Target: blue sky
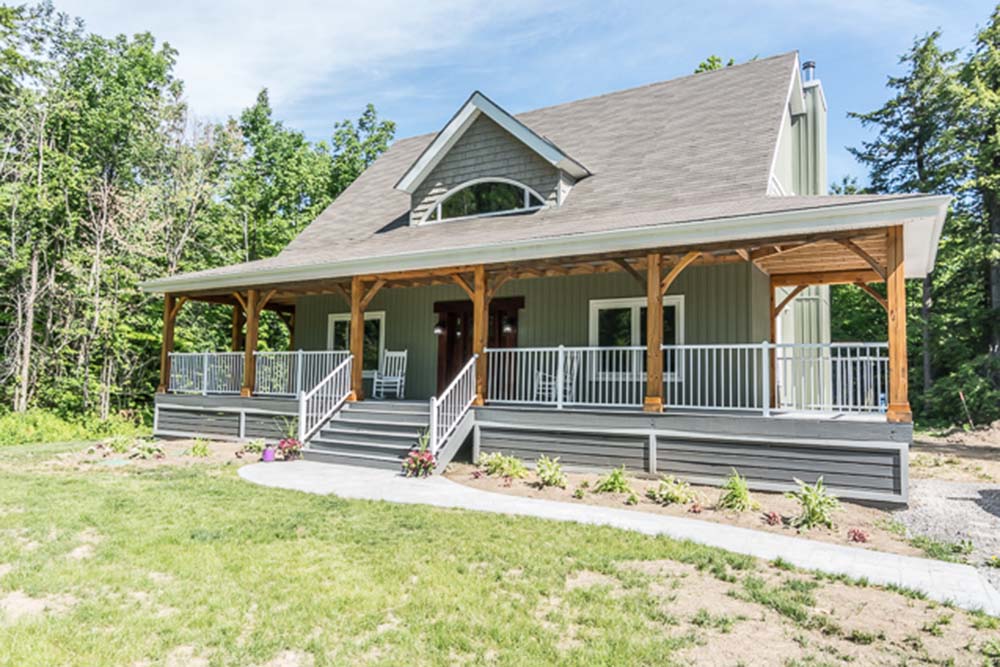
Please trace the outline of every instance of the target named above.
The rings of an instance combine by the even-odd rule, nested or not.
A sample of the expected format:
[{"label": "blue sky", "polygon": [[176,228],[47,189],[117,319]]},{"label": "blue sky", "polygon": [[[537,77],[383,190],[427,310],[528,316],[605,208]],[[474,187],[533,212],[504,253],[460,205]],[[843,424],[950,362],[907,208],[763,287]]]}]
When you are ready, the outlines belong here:
[{"label": "blue sky", "polygon": [[397,121],[399,137],[438,130],[472,91],[479,89],[513,113],[688,74],[709,54],[744,60],[798,49],[802,60],[815,60],[829,102],[830,179],[863,174],[844,147],[857,144],[868,135],[845,113],[875,109],[886,99],[885,76],[898,72],[898,57],[917,36],[940,27],[946,48],[967,48],[977,27],[985,23],[993,6],[989,2],[896,0],[696,2],[630,2],[510,0],[506,2],[368,0],[364,3],[238,0],[217,0],[210,5],[192,0],[161,3],[112,0],[57,0],[58,9],[83,17],[92,31],[103,34],[148,31],[179,49],[178,74],[185,80],[191,109],[203,119],[220,119],[250,105],[261,86],[270,89],[277,116],[315,140],[329,138],[334,121],[357,117],[367,102],[375,103],[381,116]]}]

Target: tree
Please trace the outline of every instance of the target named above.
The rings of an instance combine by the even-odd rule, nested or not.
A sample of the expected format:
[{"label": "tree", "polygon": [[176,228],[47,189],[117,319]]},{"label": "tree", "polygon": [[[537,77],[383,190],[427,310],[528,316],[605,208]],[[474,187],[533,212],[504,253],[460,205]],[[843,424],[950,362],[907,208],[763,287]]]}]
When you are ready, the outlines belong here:
[{"label": "tree", "polygon": [[[861,147],[849,149],[856,159],[869,169],[870,191],[884,193],[911,192],[940,193],[953,191],[958,174],[953,127],[955,101],[954,90],[956,51],[942,51],[939,46],[940,32],[936,31],[915,40],[910,50],[899,59],[904,71],[902,76],[888,76],[887,87],[896,93],[880,109],[866,113],[849,113],[848,117],[858,119],[864,127],[878,129],[877,138],[862,143]],[[922,391],[929,390],[933,380],[932,355],[932,278],[928,275],[923,281],[920,303]]]},{"label": "tree", "polygon": [[729,67],[735,65],[735,59],[729,58],[724,64],[722,59],[718,55],[712,54],[705,60],[699,63],[694,72],[694,74],[723,69],[723,67]]}]

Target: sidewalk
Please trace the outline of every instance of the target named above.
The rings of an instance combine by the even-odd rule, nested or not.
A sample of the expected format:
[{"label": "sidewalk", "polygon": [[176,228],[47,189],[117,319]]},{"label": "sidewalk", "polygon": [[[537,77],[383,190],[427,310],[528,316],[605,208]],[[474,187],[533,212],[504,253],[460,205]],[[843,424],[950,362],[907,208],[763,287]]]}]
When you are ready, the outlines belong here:
[{"label": "sidewalk", "polygon": [[439,476],[422,479],[405,479],[393,471],[301,461],[276,464],[253,464],[239,468],[239,475],[248,481],[267,486],[320,494],[335,494],[339,497],[436,506],[617,527],[650,535],[663,535],[770,560],[780,557],[800,568],[867,579],[874,584],[893,584],[921,591],[939,602],[949,601],[967,610],[980,610],[1000,617],[1000,594],[971,566],[842,546],[691,519],[627,510],[519,497],[486,492],[461,485]]}]

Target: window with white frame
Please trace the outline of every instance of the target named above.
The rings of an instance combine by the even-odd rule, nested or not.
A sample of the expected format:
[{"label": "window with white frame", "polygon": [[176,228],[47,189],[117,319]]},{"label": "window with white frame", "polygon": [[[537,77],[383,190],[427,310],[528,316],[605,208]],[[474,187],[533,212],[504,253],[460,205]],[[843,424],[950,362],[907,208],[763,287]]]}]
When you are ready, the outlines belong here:
[{"label": "window with white frame", "polygon": [[[373,377],[376,370],[378,370],[385,343],[385,311],[374,311],[364,313],[363,373],[365,377]],[[350,323],[351,317],[349,313],[335,313],[329,315],[328,324],[327,349],[337,351],[350,351]]]},{"label": "window with white frame", "polygon": [[[593,347],[633,347],[646,345],[646,297],[632,298],[591,300],[589,316],[589,344]],[[663,334],[662,341],[664,345],[683,345],[684,317],[684,295],[670,295],[663,298]],[[673,355],[664,355],[664,380],[678,379],[674,369],[668,367]],[[645,363],[645,355],[641,355],[643,366]]]},{"label": "window with white frame", "polygon": [[466,218],[483,217],[535,211],[543,207],[544,203],[541,196],[531,188],[517,181],[510,179],[495,177],[468,181],[446,192],[432,207],[421,222],[429,223]]}]

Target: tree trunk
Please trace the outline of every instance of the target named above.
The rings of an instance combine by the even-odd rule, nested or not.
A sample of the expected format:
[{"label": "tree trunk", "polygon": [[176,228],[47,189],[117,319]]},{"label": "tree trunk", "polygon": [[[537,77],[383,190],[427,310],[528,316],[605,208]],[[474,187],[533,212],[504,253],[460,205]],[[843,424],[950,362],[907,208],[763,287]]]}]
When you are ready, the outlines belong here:
[{"label": "tree trunk", "polygon": [[28,290],[25,305],[25,316],[22,340],[19,386],[15,408],[15,412],[23,412],[27,411],[30,374],[31,358],[34,333],[35,306],[38,288],[38,268],[39,260],[37,250],[32,255]]}]

